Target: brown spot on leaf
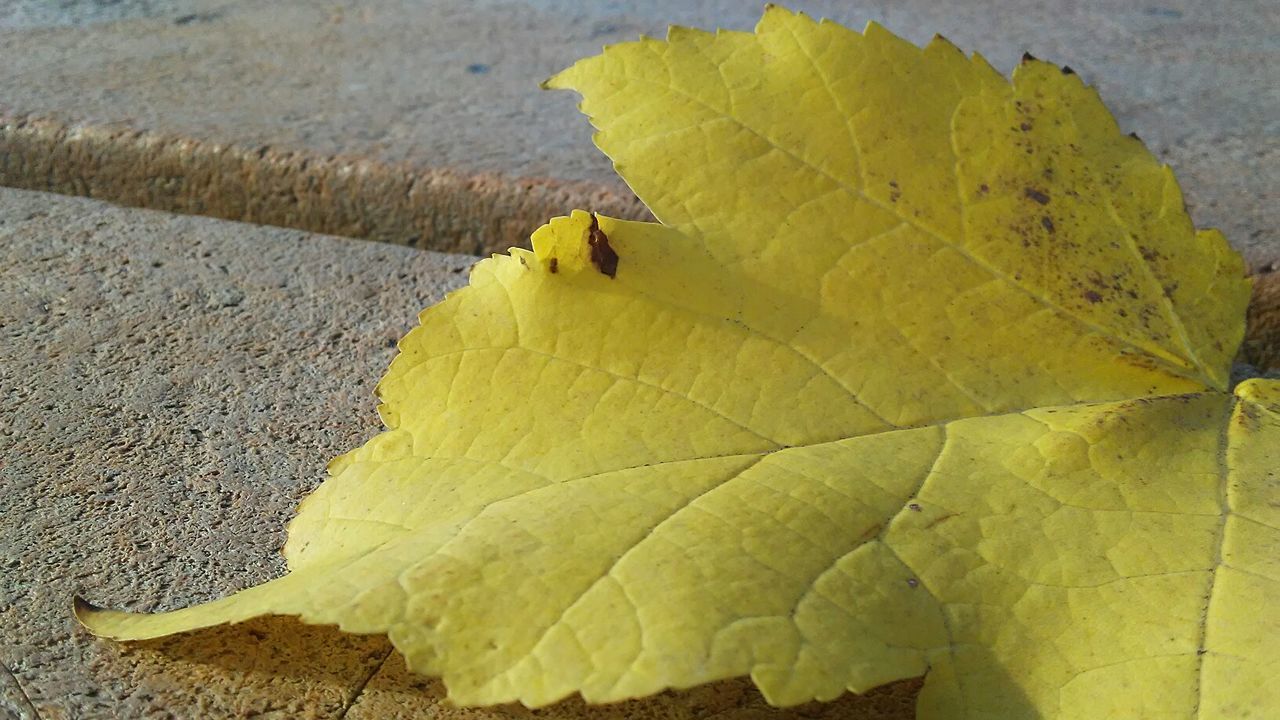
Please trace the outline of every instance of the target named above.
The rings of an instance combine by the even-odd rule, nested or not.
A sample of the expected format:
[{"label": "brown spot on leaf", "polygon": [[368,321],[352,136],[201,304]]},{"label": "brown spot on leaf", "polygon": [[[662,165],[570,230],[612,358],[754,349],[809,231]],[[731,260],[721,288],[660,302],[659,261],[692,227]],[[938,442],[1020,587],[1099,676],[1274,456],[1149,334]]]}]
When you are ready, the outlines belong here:
[{"label": "brown spot on leaf", "polygon": [[1031,130],[1033,126],[1030,122],[1023,121],[1025,122],[1020,123],[1019,128],[1022,132],[1026,132]]},{"label": "brown spot on leaf", "polygon": [[590,248],[590,260],[601,273],[615,279],[619,257],[609,244],[608,236],[600,229],[597,216],[593,213],[587,241]]},{"label": "brown spot on leaf", "polygon": [[1041,217],[1041,225],[1048,233],[1053,234],[1055,231],[1055,227],[1052,219],[1046,215]]},{"label": "brown spot on leaf", "polygon": [[554,274],[558,272],[558,258],[553,257],[549,259],[548,268],[550,273]]},{"label": "brown spot on leaf", "polygon": [[1249,402],[1244,402],[1239,405],[1239,411],[1235,417],[1237,426],[1248,432],[1256,432],[1261,426],[1261,416],[1257,407],[1253,404]]},{"label": "brown spot on leaf", "polygon": [[1083,298],[1092,304],[1098,303],[1102,301],[1102,296],[1096,291],[1092,290],[1088,290],[1083,293]]},{"label": "brown spot on leaf", "polygon": [[987,184],[983,183],[979,185],[978,190],[979,194],[985,194],[989,191],[989,187]]},{"label": "brown spot on leaf", "polygon": [[1043,191],[1030,187],[1025,187],[1024,192],[1026,197],[1042,205],[1048,204],[1050,200],[1048,194]]},{"label": "brown spot on leaf", "polygon": [[890,180],[888,184],[890,188],[889,196],[890,202],[897,202],[901,196],[901,190],[896,180]]},{"label": "brown spot on leaf", "polygon": [[1037,58],[1030,53],[1024,51],[1020,63],[1025,64],[1037,60]]},{"label": "brown spot on leaf", "polygon": [[948,513],[934,519],[923,528],[926,529],[930,529],[952,518],[960,516],[958,513]]}]

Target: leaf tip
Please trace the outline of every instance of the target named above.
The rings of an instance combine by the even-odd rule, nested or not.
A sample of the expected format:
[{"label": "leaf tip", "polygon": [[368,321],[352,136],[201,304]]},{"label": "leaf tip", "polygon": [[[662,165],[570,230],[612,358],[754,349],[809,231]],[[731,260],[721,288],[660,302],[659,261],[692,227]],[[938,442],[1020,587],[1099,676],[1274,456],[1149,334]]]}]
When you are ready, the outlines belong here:
[{"label": "leaf tip", "polygon": [[91,603],[79,595],[75,595],[72,599],[72,613],[78,623],[86,630],[99,637],[103,634],[97,626],[96,619],[105,613],[111,611]]},{"label": "leaf tip", "polygon": [[73,612],[76,618],[83,623],[83,617],[94,612],[102,610],[102,608],[91,603],[79,595],[72,597]]}]

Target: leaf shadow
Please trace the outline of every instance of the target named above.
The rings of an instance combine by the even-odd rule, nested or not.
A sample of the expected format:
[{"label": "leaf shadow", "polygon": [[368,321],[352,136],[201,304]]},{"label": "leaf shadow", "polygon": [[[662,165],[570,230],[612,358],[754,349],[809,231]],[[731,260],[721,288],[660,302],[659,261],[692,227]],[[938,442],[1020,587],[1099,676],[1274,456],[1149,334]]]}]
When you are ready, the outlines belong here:
[{"label": "leaf shadow", "polygon": [[770,707],[748,678],[737,678],[608,705],[589,705],[576,696],[537,710],[514,704],[484,708],[457,708],[447,702],[442,681],[412,673],[384,637],[351,635],[330,626],[309,626],[289,616],[267,616],[228,626],[215,627],[122,646],[135,664],[134,683],[150,693],[183,686],[183,693],[173,694],[172,703],[189,703],[190,707],[172,706],[178,716],[197,711],[204,717],[237,717],[273,711],[317,717],[342,717],[350,720],[430,717],[439,720],[496,720],[512,718],[544,718],[550,720],[857,720],[908,720],[915,717],[916,698],[923,681],[910,679],[888,684],[862,695],[848,693],[833,701],[786,708]]}]

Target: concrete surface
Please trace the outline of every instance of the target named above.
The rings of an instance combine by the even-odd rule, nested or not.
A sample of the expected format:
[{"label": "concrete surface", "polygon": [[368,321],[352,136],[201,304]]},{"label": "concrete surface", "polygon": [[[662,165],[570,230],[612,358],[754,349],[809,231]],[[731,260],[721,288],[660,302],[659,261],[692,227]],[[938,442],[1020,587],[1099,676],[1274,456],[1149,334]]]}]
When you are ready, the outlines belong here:
[{"label": "concrete surface", "polygon": [[[586,202],[601,187],[610,195],[597,210],[627,213],[625,190],[590,143],[590,130],[570,94],[538,92],[537,82],[601,45],[664,32],[667,22],[749,29],[763,4],[754,0],[651,0],[493,2],[392,0],[258,3],[221,0],[161,0],[108,3],[6,0],[0,11],[0,160],[0,183],[111,199],[132,204],[408,242],[431,248],[478,250],[520,242],[542,219]],[[1198,225],[1220,226],[1256,267],[1279,259],[1280,89],[1272,70],[1280,63],[1280,5],[1262,0],[1205,3],[1188,0],[1061,2],[1054,0],[855,0],[796,0],[794,6],[859,27],[873,18],[917,43],[940,31],[965,49],[980,51],[1004,71],[1025,51],[1070,66],[1098,86],[1126,129],[1136,131],[1178,171]],[[524,179],[509,191],[494,190],[495,177]],[[475,176],[479,205],[469,208],[466,187]],[[454,180],[428,188],[440,172]],[[365,180],[334,181],[344,172]]]},{"label": "concrete surface", "polygon": [[284,527],[298,501],[321,480],[326,460],[362,442],[379,428],[371,390],[392,357],[394,342],[415,323],[416,312],[463,282],[472,258],[202,218],[120,208],[91,200],[0,189],[0,579],[0,718],[282,717],[591,718],[816,718],[908,718],[919,683],[903,682],[863,697],[784,712],[768,710],[747,681],[735,681],[598,710],[573,701],[534,713],[518,707],[466,712],[442,706],[440,683],[409,675],[384,638],[352,636],[279,618],[126,646],[90,637],[71,618],[71,598],[77,594],[96,604],[144,610],[175,608],[220,596],[283,573]]},{"label": "concrete surface", "polygon": [[378,425],[369,393],[418,309],[459,284],[473,259],[198,218],[116,208],[92,201],[4,189],[0,194],[0,399],[0,548],[5,582],[0,583],[0,658],[22,691],[17,696],[43,718],[183,716],[218,716],[287,701],[298,707],[340,710],[364,673],[387,652],[384,639],[331,637],[322,655],[306,639],[319,631],[274,633],[289,649],[276,661],[291,672],[272,673],[270,662],[234,677],[204,670],[199,656],[218,657],[217,647],[193,648],[194,659],[166,662],[158,652],[93,641],[77,628],[68,611],[71,595],[138,608],[174,607],[267,579],[282,571],[283,526],[299,498],[321,479],[324,459],[358,443]]}]

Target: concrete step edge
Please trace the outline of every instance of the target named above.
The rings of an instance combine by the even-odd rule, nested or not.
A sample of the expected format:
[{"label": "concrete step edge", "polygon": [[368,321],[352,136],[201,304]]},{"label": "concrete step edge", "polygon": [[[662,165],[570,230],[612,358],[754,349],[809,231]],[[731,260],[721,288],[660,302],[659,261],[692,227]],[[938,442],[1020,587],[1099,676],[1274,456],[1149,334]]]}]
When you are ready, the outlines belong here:
[{"label": "concrete step edge", "polygon": [[388,164],[360,157],[319,155],[267,146],[248,147],[165,134],[118,124],[70,123],[46,117],[0,112],[0,185],[99,199],[122,205],[285,227],[435,250],[483,255],[527,243],[529,234],[551,217],[579,208],[627,219],[650,219],[646,208],[631,193],[592,183],[465,173],[450,169]]}]

